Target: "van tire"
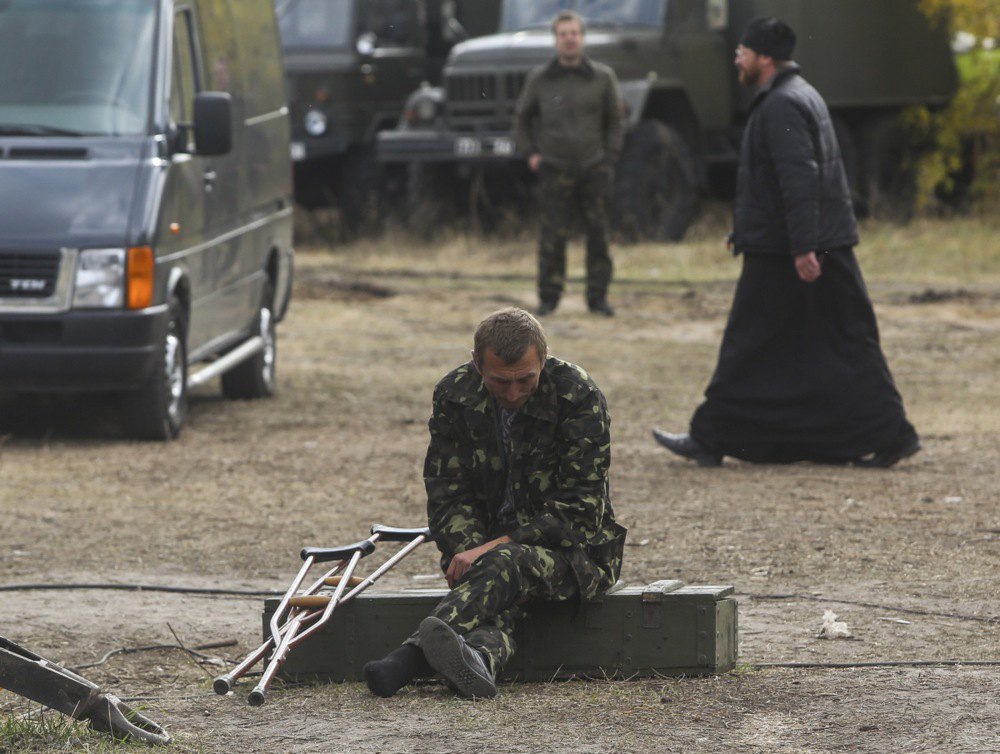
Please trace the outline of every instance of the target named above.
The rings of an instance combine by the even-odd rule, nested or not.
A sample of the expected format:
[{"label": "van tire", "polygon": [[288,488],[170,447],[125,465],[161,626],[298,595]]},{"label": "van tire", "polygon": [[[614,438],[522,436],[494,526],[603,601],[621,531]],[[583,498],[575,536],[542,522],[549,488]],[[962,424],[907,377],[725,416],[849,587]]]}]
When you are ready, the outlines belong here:
[{"label": "van tire", "polygon": [[657,120],[643,120],[629,133],[619,162],[613,200],[615,226],[619,235],[627,242],[650,241],[680,241],[697,212],[699,193],[695,158],[677,130]]},{"label": "van tire", "polygon": [[275,390],[277,350],[276,319],[274,311],[274,285],[269,281],[265,286],[260,307],[255,318],[252,332],[254,336],[258,335],[264,339],[265,345],[263,349],[223,374],[221,378],[223,395],[230,399],[253,399],[271,397]]},{"label": "van tire", "polygon": [[124,404],[125,422],[131,435],[142,440],[166,441],[177,437],[186,418],[187,410],[187,365],[186,316],[178,299],[172,298],[168,308],[168,323],[158,349],[156,362],[150,375],[139,389],[126,395]]}]

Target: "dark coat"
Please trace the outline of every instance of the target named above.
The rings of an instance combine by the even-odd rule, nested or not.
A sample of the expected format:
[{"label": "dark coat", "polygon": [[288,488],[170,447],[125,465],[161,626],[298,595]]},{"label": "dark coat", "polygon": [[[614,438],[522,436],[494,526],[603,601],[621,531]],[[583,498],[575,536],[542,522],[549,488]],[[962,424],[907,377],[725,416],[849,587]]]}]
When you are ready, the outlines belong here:
[{"label": "dark coat", "polygon": [[450,373],[436,386],[429,428],[431,436],[424,467],[429,524],[441,553],[444,568],[455,554],[473,548],[498,535],[494,528],[496,513],[500,508],[506,487],[508,464],[512,475],[517,527],[507,533],[515,543],[540,546],[565,553],[572,567],[584,600],[613,585],[620,570],[626,529],[616,523],[608,494],[608,471],[610,463],[610,423],[603,394],[581,368],[554,358],[547,359],[536,390],[519,412],[511,427],[512,456],[508,459],[502,442],[496,406],[471,361]]},{"label": "dark coat", "polygon": [[756,95],[742,139],[734,215],[733,243],[735,253],[799,254],[854,246],[858,241],[857,227],[845,171],[829,111],[820,94],[799,75],[798,65],[790,64],[778,72]]}]

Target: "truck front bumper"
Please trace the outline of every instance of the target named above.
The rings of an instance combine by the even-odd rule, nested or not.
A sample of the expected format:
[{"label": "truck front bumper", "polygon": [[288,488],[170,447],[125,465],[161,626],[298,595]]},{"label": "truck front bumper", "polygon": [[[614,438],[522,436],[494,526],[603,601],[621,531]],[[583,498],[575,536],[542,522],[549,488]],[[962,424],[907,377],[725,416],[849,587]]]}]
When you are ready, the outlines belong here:
[{"label": "truck front bumper", "polygon": [[520,158],[516,151],[514,138],[510,132],[466,133],[432,129],[407,129],[379,132],[376,138],[376,153],[378,161],[386,163],[433,162],[470,163],[506,163]]},{"label": "truck front bumper", "polygon": [[158,306],[138,311],[72,311],[49,315],[0,314],[0,390],[58,392],[84,391],[113,391],[135,389],[148,377],[155,365],[168,323],[167,306]]}]

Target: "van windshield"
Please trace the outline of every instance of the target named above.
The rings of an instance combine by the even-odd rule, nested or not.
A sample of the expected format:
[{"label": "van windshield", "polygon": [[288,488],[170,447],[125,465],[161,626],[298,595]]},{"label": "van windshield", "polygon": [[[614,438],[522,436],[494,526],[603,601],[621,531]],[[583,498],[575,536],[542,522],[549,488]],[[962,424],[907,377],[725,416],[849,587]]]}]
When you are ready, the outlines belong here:
[{"label": "van windshield", "polygon": [[659,27],[663,21],[665,0],[505,0],[500,30],[509,32],[548,26],[560,10],[573,10],[581,15],[589,26]]},{"label": "van windshield", "polygon": [[149,118],[155,38],[156,3],[145,0],[0,0],[0,135],[43,135],[47,134],[118,135],[146,133]]},{"label": "van windshield", "polygon": [[278,19],[282,45],[286,48],[343,48],[349,43],[352,24],[352,10],[353,0],[276,0],[275,8]]}]

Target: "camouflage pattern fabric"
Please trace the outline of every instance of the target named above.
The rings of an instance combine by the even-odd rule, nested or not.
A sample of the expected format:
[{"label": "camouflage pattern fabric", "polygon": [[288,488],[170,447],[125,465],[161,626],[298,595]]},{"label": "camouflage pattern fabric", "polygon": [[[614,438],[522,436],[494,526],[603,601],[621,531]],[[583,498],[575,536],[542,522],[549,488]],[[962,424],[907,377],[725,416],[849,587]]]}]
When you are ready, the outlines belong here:
[{"label": "camouflage pattern fabric", "polygon": [[540,300],[554,304],[560,300],[565,284],[567,239],[578,221],[586,237],[587,302],[592,304],[604,300],[612,277],[613,265],[608,245],[609,225],[609,199],[613,178],[613,170],[607,165],[598,165],[583,171],[560,170],[543,163],[539,175],[539,193],[541,208],[541,224],[538,255],[539,259],[538,287]]},{"label": "camouflage pattern fabric", "polygon": [[[526,600],[566,601],[578,596],[578,584],[565,553],[538,546],[509,543],[497,547],[481,556],[451,592],[442,600],[431,614],[446,622],[466,639],[471,646],[482,651],[494,675],[504,666],[515,650],[514,627],[525,611],[522,605]],[[415,634],[407,642],[419,645],[419,636]]]},{"label": "camouflage pattern fabric", "polygon": [[[588,599],[615,582],[620,571],[625,529],[616,523],[608,492],[608,471],[610,464],[610,422],[604,396],[582,368],[551,357],[545,363],[536,390],[520,410],[510,427],[511,450],[508,456],[503,447],[497,407],[470,361],[447,375],[435,388],[433,410],[429,425],[431,438],[424,466],[424,479],[428,497],[428,521],[442,555],[442,567],[446,569],[453,555],[477,546],[505,533],[516,543],[542,546],[565,554],[577,579],[581,597]],[[518,525],[511,531],[496,531],[495,518],[504,497],[508,462],[511,466],[513,505]]]}]

